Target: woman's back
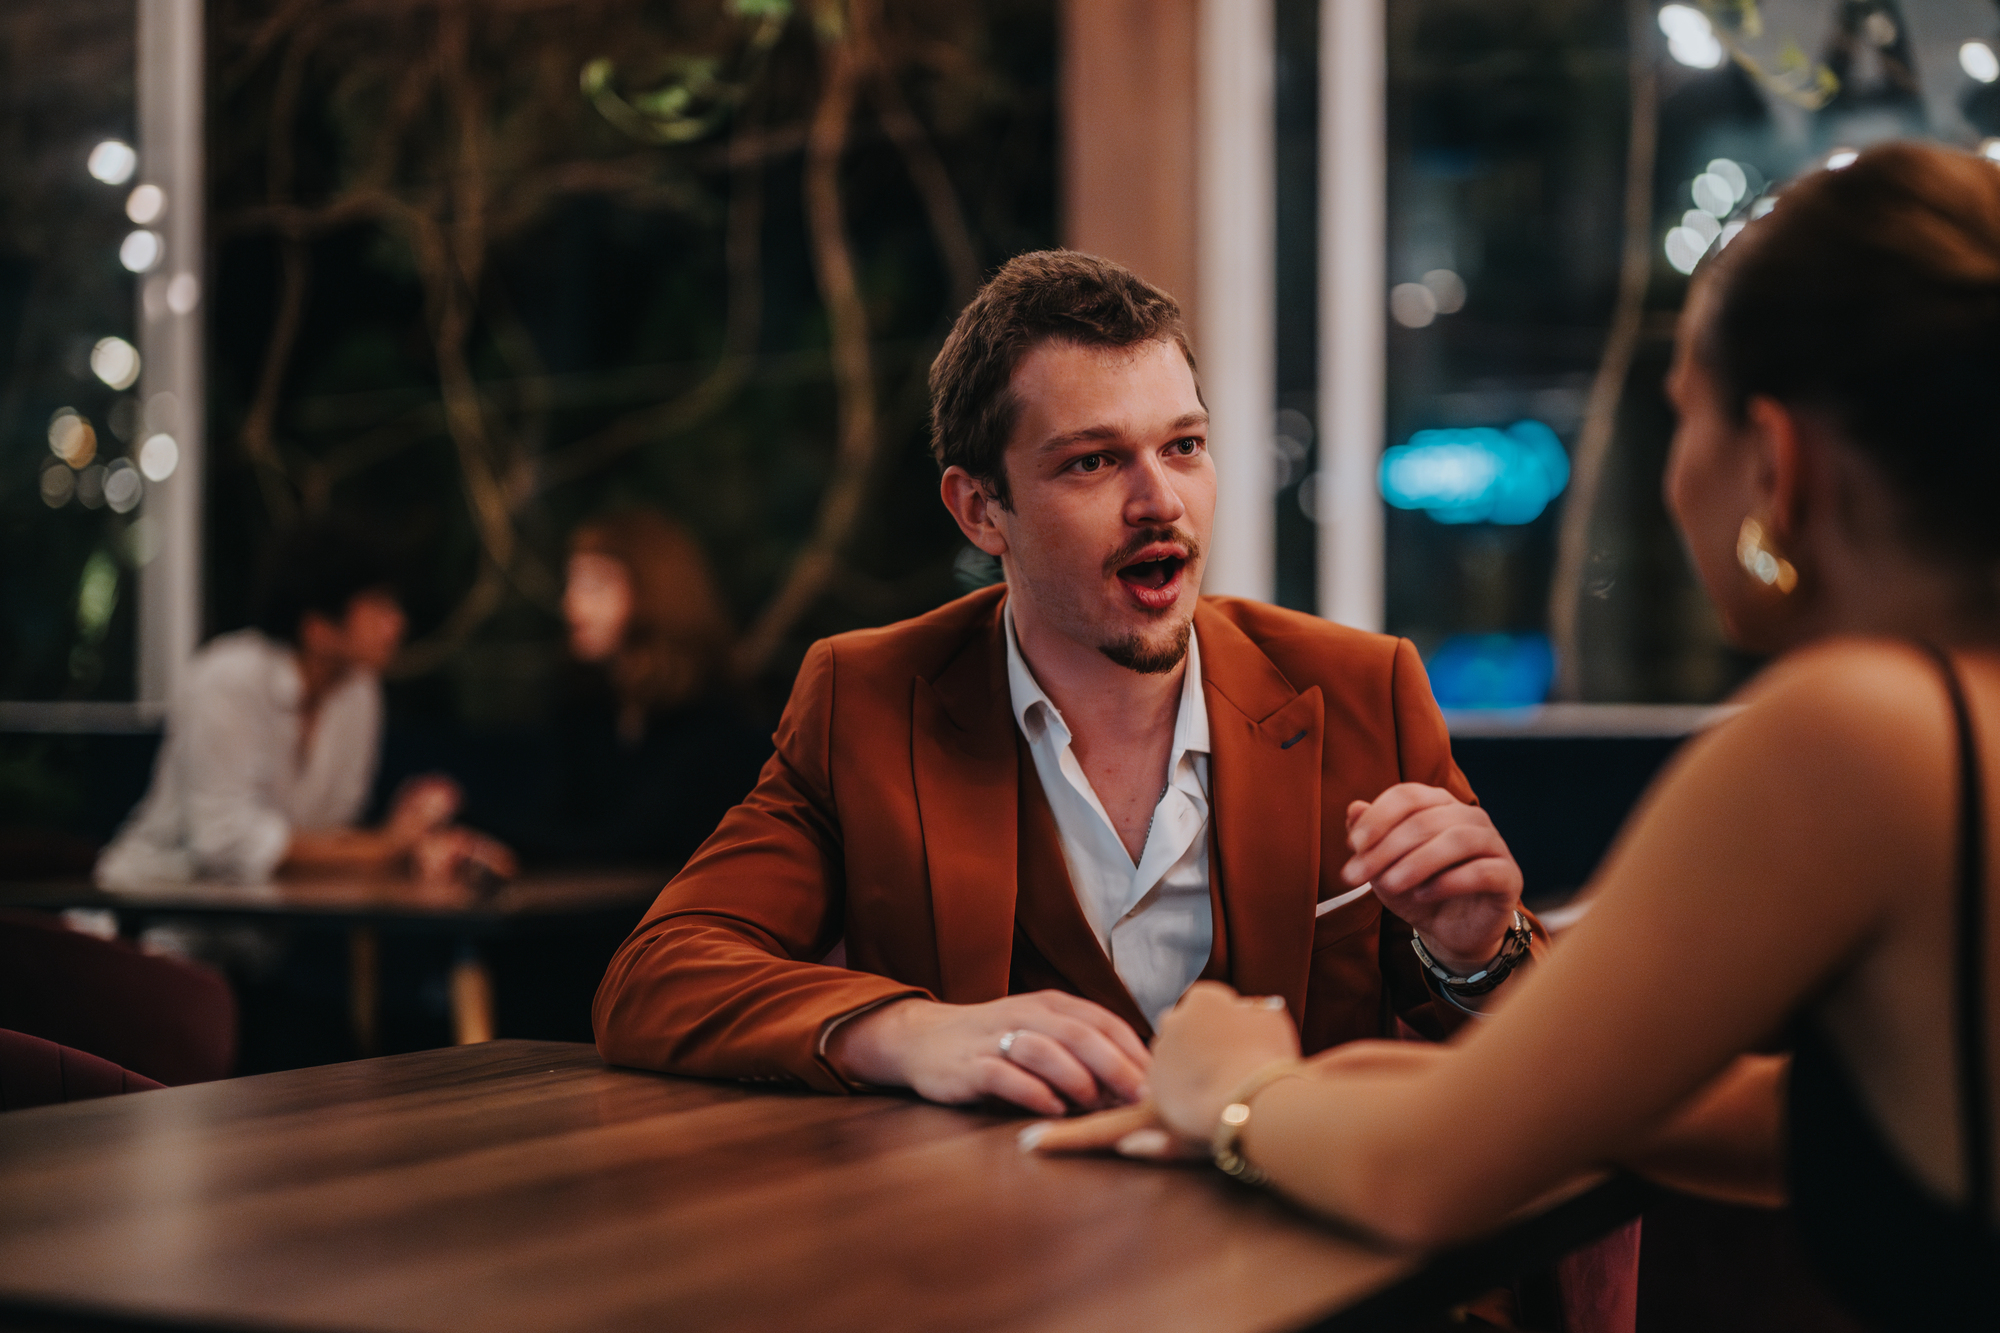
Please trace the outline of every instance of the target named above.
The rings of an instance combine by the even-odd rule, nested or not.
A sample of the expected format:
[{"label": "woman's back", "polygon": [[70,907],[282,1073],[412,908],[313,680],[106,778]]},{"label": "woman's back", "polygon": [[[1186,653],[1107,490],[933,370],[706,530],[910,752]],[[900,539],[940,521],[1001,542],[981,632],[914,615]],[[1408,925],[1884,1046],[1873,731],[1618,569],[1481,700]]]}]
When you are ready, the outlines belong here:
[{"label": "woman's back", "polygon": [[1995,821],[1991,798],[1995,729],[1978,720],[1995,716],[1991,657],[1969,653],[1961,663],[1940,652],[1933,673],[1950,703],[1955,822],[1948,892],[1921,885],[1890,908],[1880,937],[1794,1026],[1796,1052],[1788,1088],[1787,1181],[1800,1232],[1828,1284],[1878,1327],[1936,1328],[1989,1313],[2000,1298],[2000,1246],[1994,1235],[1993,1019],[1990,829]]}]

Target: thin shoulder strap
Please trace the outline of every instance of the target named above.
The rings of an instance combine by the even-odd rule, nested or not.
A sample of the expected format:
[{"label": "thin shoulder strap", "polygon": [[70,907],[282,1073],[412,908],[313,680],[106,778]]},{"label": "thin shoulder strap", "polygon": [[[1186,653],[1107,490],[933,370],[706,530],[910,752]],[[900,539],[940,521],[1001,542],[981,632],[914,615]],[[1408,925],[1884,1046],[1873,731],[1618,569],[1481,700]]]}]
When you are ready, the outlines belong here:
[{"label": "thin shoulder strap", "polygon": [[1984,959],[1986,943],[1984,915],[1985,860],[1983,830],[1984,818],[1980,758],[1967,702],[1957,670],[1947,652],[1927,644],[1942,670],[1955,717],[1959,748],[1960,800],[1958,823],[1955,986],[1956,992],[1956,1028],[1969,1210],[1982,1228],[1992,1226],[1994,1197],[1991,1112],[1988,1087]]}]

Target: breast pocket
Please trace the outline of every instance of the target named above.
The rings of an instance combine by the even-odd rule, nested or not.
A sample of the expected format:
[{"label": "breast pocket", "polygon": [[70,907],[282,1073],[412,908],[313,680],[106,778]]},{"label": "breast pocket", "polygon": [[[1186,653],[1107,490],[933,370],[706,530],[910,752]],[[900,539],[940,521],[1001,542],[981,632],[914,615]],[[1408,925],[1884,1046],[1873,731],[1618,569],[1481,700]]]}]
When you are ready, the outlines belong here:
[{"label": "breast pocket", "polygon": [[1381,900],[1370,891],[1318,915],[1315,920],[1312,949],[1315,953],[1333,945],[1359,932],[1373,927],[1379,920],[1382,910]]}]

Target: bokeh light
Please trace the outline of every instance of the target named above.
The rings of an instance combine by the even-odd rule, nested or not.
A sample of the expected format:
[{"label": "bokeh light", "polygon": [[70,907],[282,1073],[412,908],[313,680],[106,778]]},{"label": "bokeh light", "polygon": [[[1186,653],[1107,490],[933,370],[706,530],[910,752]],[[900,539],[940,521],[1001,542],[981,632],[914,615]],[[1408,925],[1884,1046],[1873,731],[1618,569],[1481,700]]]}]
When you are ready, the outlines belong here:
[{"label": "bokeh light", "polygon": [[1570,473],[1567,455],[1552,429],[1540,421],[1523,420],[1503,430],[1488,427],[1418,430],[1406,444],[1386,450],[1378,471],[1378,485],[1384,499],[1395,508],[1423,510],[1432,519],[1444,524],[1489,523],[1511,525],[1531,523],[1566,486]]},{"label": "bokeh light", "polygon": [[1541,633],[1460,634],[1444,640],[1425,663],[1436,702],[1445,708],[1491,708],[1526,707],[1542,703],[1547,697],[1555,676],[1555,656],[1549,639]]},{"label": "bokeh light", "polygon": [[1974,40],[1965,42],[1959,49],[1958,56],[1961,68],[1969,77],[1981,83],[1993,83],[2000,78],[2000,55],[1996,55],[1992,46],[1983,41]]},{"label": "bokeh light", "polygon": [[95,456],[97,444],[95,427],[72,408],[62,407],[52,414],[46,436],[51,452],[71,469],[80,469],[88,465]]},{"label": "bokeh light", "polygon": [[145,478],[154,482],[162,482],[172,476],[178,464],[179,452],[177,443],[172,436],[162,433],[156,433],[148,438],[141,444],[138,454],[138,465]]},{"label": "bokeh light", "polygon": [[1433,295],[1436,309],[1439,314],[1453,314],[1464,308],[1468,293],[1465,283],[1456,272],[1446,269],[1436,269],[1424,273],[1419,282]]},{"label": "bokeh light", "polygon": [[116,336],[110,336],[99,340],[93,347],[90,356],[90,367],[99,379],[114,390],[124,391],[136,382],[142,369],[138,351],[128,342]]},{"label": "bokeh light", "polygon": [[119,251],[120,264],[129,271],[136,273],[145,273],[155,267],[160,260],[163,248],[160,236],[151,230],[142,228],[129,233],[121,244]]},{"label": "bokeh light", "polygon": [[185,315],[193,311],[200,299],[200,281],[194,274],[184,272],[175,275],[167,284],[166,300],[169,310],[178,315]]},{"label": "bokeh light", "polygon": [[128,196],[126,204],[126,214],[133,223],[142,226],[150,225],[164,213],[166,204],[165,192],[158,186],[148,183],[137,186]]},{"label": "bokeh light", "polygon": [[1407,328],[1423,328],[1434,322],[1439,310],[1435,294],[1423,283],[1402,283],[1393,287],[1390,293],[1390,312],[1397,323]]},{"label": "bokeh light", "polygon": [[1715,69],[1722,63],[1726,53],[1708,17],[1698,9],[1682,4],[1668,4],[1660,10],[1657,19],[1660,29],[1668,37],[1669,53],[1679,64],[1700,69]]},{"label": "bokeh light", "polygon": [[98,464],[93,464],[77,472],[75,492],[78,502],[88,509],[102,508],[105,503],[104,485],[108,469]]},{"label": "bokeh light", "polygon": [[1833,151],[1827,156],[1825,164],[1827,169],[1835,171],[1842,170],[1857,160],[1859,154],[1856,150],[1848,148],[1841,148]]},{"label": "bokeh light", "polygon": [[70,468],[59,462],[51,462],[43,467],[39,480],[39,493],[44,504],[51,508],[62,508],[73,497],[75,489],[75,475]]},{"label": "bokeh light", "polygon": [[117,513],[128,513],[137,506],[143,495],[143,484],[138,470],[126,459],[117,459],[108,466],[104,480],[104,496],[107,506]]},{"label": "bokeh light", "polygon": [[97,143],[87,158],[87,169],[94,178],[107,185],[121,185],[130,180],[136,169],[138,159],[136,152],[130,145],[118,140],[108,140]]}]

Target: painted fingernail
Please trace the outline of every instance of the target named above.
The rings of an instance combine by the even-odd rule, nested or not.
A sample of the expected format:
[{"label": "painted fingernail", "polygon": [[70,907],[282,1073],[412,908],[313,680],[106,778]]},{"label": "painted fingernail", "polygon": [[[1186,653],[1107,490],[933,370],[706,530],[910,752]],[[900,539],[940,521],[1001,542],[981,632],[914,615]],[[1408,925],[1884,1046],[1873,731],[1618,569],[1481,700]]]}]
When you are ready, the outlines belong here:
[{"label": "painted fingernail", "polygon": [[1137,1157],[1156,1157],[1164,1155],[1172,1145],[1169,1137],[1163,1130],[1147,1128],[1134,1131],[1120,1138],[1115,1145],[1115,1150],[1122,1155]]},{"label": "painted fingernail", "polygon": [[1017,1134],[1017,1146],[1022,1153],[1033,1151],[1046,1135],[1050,1127],[1046,1122],[1028,1125]]}]

